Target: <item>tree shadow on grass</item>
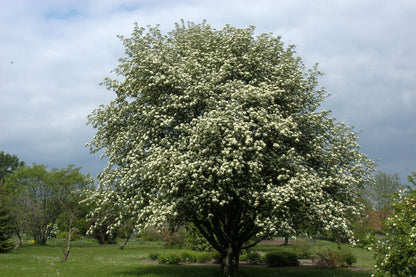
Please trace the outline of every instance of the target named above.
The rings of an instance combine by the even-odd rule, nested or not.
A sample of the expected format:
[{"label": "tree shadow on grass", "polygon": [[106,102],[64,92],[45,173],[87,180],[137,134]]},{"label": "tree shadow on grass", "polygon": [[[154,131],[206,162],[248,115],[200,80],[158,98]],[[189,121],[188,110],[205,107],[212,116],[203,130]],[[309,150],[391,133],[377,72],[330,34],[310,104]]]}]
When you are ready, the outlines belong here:
[{"label": "tree shadow on grass", "polygon": [[[193,276],[202,277],[214,277],[223,276],[220,271],[219,265],[194,266],[192,265],[143,265],[130,270],[114,273],[115,276],[129,276],[152,277],[195,277]],[[272,277],[276,276],[283,277],[320,277],[324,276],[339,277],[367,277],[372,274],[368,271],[335,270],[304,269],[296,268],[273,268],[258,266],[240,266],[240,277],[255,277],[259,276],[266,277]]]},{"label": "tree shadow on grass", "polygon": [[208,277],[221,276],[220,268],[216,266],[200,266],[178,265],[143,265],[134,269],[126,271],[113,273],[116,276],[127,276],[156,277],[180,277],[187,276]]}]

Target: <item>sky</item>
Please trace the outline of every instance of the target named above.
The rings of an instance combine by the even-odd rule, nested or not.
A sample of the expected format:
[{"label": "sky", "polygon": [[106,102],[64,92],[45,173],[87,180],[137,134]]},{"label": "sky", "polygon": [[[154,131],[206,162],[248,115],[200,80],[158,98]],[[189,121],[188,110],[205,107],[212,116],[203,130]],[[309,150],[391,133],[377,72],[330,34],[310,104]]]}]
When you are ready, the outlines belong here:
[{"label": "sky", "polygon": [[203,1],[170,0],[162,1],[92,0],[88,1],[0,0],[0,151],[16,155],[28,164],[43,164],[51,168],[63,168],[70,164],[82,168],[82,172],[96,176],[106,165],[106,161],[101,159],[99,154],[91,154],[85,144],[91,140],[96,130],[86,124],[88,115],[101,104],[105,104],[113,99],[113,93],[99,84],[107,77],[115,77],[110,71],[115,68],[124,54],[124,48],[117,35],[130,36],[136,21],[141,26],[160,24],[161,31],[168,32],[174,28],[174,23],[182,20],[200,23],[204,20],[214,28],[221,29],[227,24],[242,28],[255,25],[257,34],[268,33],[281,37],[286,44],[296,44],[296,51],[308,68],[319,62],[319,68],[325,75],[318,80],[330,95],[322,104],[322,109],[331,110],[334,117],[359,131],[361,150],[378,163],[377,169],[391,174],[398,173],[403,183],[411,172],[416,171],[416,16],[416,1],[390,0],[367,1],[363,0],[325,1],[313,0],[270,1],[263,0],[249,1],[209,0]]}]

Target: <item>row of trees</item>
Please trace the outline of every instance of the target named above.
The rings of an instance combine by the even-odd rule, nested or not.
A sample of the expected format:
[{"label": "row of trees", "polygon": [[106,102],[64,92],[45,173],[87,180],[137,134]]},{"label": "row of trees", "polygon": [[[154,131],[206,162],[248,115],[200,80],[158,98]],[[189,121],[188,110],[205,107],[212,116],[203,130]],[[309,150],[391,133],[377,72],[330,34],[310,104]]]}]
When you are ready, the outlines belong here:
[{"label": "row of trees", "polygon": [[[126,239],[121,248],[125,246],[135,227],[132,216],[120,205],[101,206],[102,213],[98,218],[102,225],[97,224],[97,218],[88,218],[93,210],[102,199],[102,191],[93,187],[91,178],[80,173],[78,168],[71,166],[61,170],[55,169],[49,170],[43,165],[26,166],[23,162],[19,162],[17,157],[0,152],[1,183],[0,206],[0,253],[14,247],[9,238],[15,234],[19,239],[16,248],[20,245],[23,232],[32,234],[36,243],[45,244],[55,231],[53,225],[66,232],[67,238],[67,243],[64,249],[64,261],[68,257],[71,247],[71,237],[75,229],[79,229],[84,235],[91,225],[96,225],[91,230],[101,243],[105,243],[110,237],[109,226],[115,223],[115,219],[119,213],[124,213],[124,221],[118,223],[117,232],[124,231]],[[416,192],[403,185],[400,181],[397,174],[388,174],[384,172],[378,172],[375,177],[375,182],[372,186],[368,186],[361,192],[361,201],[366,204],[365,217],[355,222],[365,228],[364,232],[356,229],[356,235],[366,235],[376,232],[383,237],[372,242],[375,249],[376,265],[376,276],[384,276],[384,272],[389,272],[397,276],[408,276],[414,273],[416,269],[416,262],[414,258],[416,232]],[[192,236],[194,247],[204,245],[209,242],[202,238],[197,229],[193,226]],[[409,176],[410,183],[416,186],[416,172]],[[166,234],[171,236],[170,230],[163,228],[163,232],[159,236]],[[371,212],[376,212],[375,218]],[[372,222],[367,220],[372,217]]]},{"label": "row of trees", "polygon": [[72,165],[62,169],[58,169],[54,168],[50,170],[45,166],[34,164],[31,166],[27,166],[14,155],[6,154],[0,151],[1,171],[0,201],[2,214],[7,220],[4,219],[4,227],[8,230],[3,234],[9,234],[13,233],[18,237],[18,242],[15,247],[16,249],[20,246],[22,239],[24,233],[32,235],[36,244],[45,245],[48,238],[56,235],[56,228],[66,232],[67,236],[68,244],[64,251],[64,260],[68,256],[71,246],[70,244],[71,238],[75,230],[82,229],[86,230],[89,227],[84,215],[88,212],[86,205],[80,204],[81,200],[85,198],[85,191],[92,188],[93,182],[91,177],[80,172],[80,168],[77,168]]}]

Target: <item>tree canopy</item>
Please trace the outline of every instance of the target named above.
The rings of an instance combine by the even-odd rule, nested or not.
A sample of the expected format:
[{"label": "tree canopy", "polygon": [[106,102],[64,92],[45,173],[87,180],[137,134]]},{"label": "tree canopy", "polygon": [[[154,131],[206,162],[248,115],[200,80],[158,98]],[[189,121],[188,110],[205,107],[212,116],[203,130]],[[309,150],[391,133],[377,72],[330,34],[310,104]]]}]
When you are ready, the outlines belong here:
[{"label": "tree canopy", "polygon": [[379,171],[375,176],[374,186],[371,186],[370,191],[370,199],[372,200],[374,209],[379,212],[379,216],[381,221],[385,220],[391,214],[392,210],[391,204],[392,204],[394,194],[405,186],[400,182],[400,179],[397,173],[389,174],[385,172]]},{"label": "tree canopy", "polygon": [[327,95],[318,85],[319,72],[316,67],[308,70],[294,51],[294,46],[285,46],[281,39],[270,34],[255,35],[254,27],[242,29],[227,25],[218,31],[206,23],[198,24],[181,22],[169,34],[162,34],[158,27],[142,28],[136,25],[130,38],[122,38],[126,52],[115,71],[117,78],[106,78],[104,83],[116,96],[113,101],[96,109],[89,117],[89,122],[97,131],[89,145],[92,153],[104,149],[104,154],[109,160],[108,165],[98,177],[106,193],[101,200],[102,204],[123,205],[135,220],[136,228],[140,229],[147,224],[192,222],[215,249],[222,253],[224,273],[234,275],[238,270],[238,257],[241,249],[249,247],[262,239],[281,234],[294,235],[306,230],[329,231],[344,237],[352,237],[348,222],[361,211],[355,200],[358,188],[368,180],[374,164],[360,150],[357,134],[351,128],[331,117],[329,111],[319,111],[318,107]]},{"label": "tree canopy", "polygon": [[9,154],[3,152],[2,150],[0,153],[0,182],[4,184],[4,178],[14,170],[18,168],[19,166],[23,166],[25,162],[21,161],[19,162],[18,156]]},{"label": "tree canopy", "polygon": [[79,207],[79,202],[82,198],[82,192],[89,188],[92,182],[91,178],[82,174],[79,169],[71,165],[63,169],[58,169],[54,168],[49,171],[45,165],[34,164],[31,166],[21,166],[6,178],[3,189],[4,197],[4,202],[13,215],[16,226],[18,236],[20,241],[24,230],[32,235],[36,244],[44,245],[51,234],[54,225],[59,217],[67,218],[71,225]]}]

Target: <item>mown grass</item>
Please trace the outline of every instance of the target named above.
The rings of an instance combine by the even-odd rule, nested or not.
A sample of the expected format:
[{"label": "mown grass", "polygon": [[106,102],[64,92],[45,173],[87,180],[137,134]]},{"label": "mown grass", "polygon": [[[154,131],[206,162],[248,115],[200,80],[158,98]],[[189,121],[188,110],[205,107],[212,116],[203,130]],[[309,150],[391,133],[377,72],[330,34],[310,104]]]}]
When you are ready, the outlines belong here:
[{"label": "mown grass", "polygon": [[[160,242],[133,241],[128,244],[124,250],[120,250],[117,245],[99,245],[92,241],[87,240],[74,242],[69,258],[65,263],[61,262],[62,254],[60,243],[55,241],[50,242],[48,246],[40,246],[25,244],[17,251],[4,254],[0,254],[0,276],[8,277],[35,276],[69,276],[73,277],[82,276],[150,276],[158,277],[177,276],[194,276],[203,277],[220,276],[219,265],[165,265],[153,264],[143,261],[151,253],[157,252],[164,253],[174,252],[179,254],[184,249],[170,248],[164,248]],[[343,277],[359,277],[370,276],[370,271],[332,270],[327,270],[292,268],[268,268],[264,266],[258,266],[240,265],[241,276],[291,276],[320,277],[324,276]],[[260,245],[256,248],[273,251],[285,246],[273,245]],[[357,258],[366,260],[365,255]]]}]

